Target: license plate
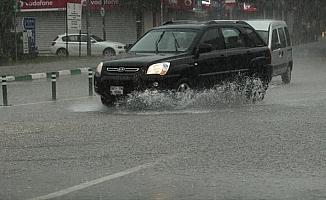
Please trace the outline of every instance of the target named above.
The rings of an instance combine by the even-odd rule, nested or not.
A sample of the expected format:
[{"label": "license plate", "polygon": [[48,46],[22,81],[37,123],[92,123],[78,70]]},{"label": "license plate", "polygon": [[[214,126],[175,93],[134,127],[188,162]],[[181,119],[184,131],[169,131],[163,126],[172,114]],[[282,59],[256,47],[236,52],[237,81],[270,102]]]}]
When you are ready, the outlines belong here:
[{"label": "license plate", "polygon": [[113,95],[123,95],[123,86],[110,86],[110,93]]}]

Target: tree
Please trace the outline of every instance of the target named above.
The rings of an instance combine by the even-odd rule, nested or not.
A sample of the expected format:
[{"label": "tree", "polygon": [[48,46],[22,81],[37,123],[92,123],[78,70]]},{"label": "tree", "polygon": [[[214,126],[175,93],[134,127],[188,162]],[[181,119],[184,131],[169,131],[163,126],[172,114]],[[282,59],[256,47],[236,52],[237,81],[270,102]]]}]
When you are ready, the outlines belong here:
[{"label": "tree", "polygon": [[2,57],[6,58],[10,57],[10,49],[12,42],[12,31],[15,25],[14,22],[15,13],[15,9],[17,9],[17,4],[16,0],[1,0],[0,3],[0,54],[0,58]]},{"label": "tree", "polygon": [[[147,10],[152,10],[153,19],[156,19],[156,11],[157,11],[161,1],[159,0],[125,0],[124,2],[123,0],[122,6],[130,8],[135,10],[136,16],[137,34],[137,38],[140,38],[143,32],[143,19],[144,11]],[[155,20],[153,20],[153,25],[154,27],[156,25]]]}]

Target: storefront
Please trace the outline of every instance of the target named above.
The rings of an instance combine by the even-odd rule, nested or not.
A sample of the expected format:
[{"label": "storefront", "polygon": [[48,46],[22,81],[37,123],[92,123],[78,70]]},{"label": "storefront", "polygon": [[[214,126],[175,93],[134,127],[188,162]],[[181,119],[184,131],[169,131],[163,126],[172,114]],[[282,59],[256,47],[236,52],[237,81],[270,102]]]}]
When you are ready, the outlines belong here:
[{"label": "storefront", "polygon": [[[58,35],[66,32],[66,11],[65,13],[66,2],[61,0],[28,0],[27,2],[21,3],[21,10],[18,14],[17,23],[17,30],[22,32],[22,19],[25,17],[35,17],[36,21],[36,45],[40,53],[44,53],[48,52],[52,41]],[[135,21],[136,17],[134,11],[131,9],[121,7],[118,0],[105,0],[105,21],[106,39],[109,40],[125,43],[133,43],[136,39],[136,23]],[[101,0],[90,0],[90,6],[91,10],[89,19],[90,29],[89,27],[90,33],[103,37],[102,17],[100,13],[101,4]],[[86,15],[85,6],[83,6],[82,17],[82,32],[86,33]]]}]

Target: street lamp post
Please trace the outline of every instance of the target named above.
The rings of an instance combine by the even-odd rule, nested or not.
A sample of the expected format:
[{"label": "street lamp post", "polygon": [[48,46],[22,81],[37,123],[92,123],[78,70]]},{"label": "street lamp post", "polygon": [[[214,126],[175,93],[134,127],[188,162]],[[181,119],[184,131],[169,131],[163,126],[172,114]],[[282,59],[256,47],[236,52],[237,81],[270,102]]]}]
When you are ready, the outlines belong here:
[{"label": "street lamp post", "polygon": [[90,0],[87,0],[86,3],[86,24],[87,40],[87,56],[91,56],[91,43],[89,31],[89,23],[90,7]]}]

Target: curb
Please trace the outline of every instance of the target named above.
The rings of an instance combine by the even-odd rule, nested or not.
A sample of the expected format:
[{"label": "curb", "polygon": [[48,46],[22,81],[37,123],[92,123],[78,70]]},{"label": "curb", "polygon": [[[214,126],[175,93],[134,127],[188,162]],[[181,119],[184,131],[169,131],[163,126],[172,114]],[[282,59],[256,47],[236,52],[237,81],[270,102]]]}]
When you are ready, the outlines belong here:
[{"label": "curb", "polygon": [[[51,78],[51,72],[46,72],[48,73],[43,72],[45,73],[37,73],[25,75],[19,76],[6,76],[6,78],[7,82],[18,81],[29,81],[46,78]],[[66,75],[79,75],[83,73],[88,73],[88,69],[90,68],[78,68],[79,69],[66,70],[56,71],[57,77],[58,77]],[[94,72],[95,68],[91,68]],[[1,76],[0,79],[2,80]]]}]

